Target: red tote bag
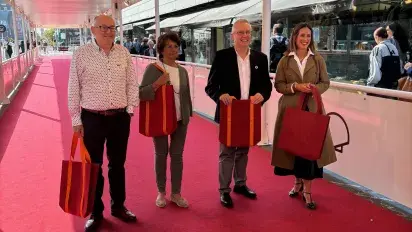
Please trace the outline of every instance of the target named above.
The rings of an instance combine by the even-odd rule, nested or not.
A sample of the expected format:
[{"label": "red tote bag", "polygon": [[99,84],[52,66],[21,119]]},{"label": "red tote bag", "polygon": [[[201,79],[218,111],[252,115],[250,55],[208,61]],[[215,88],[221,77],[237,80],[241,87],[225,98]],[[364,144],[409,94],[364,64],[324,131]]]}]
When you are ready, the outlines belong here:
[{"label": "red tote bag", "polygon": [[256,145],[261,139],[261,104],[252,104],[250,100],[232,100],[232,103],[229,105],[225,105],[221,100],[220,105],[220,118],[219,137],[219,141],[223,144],[228,147],[251,147]]},{"label": "red tote bag", "polygon": [[330,115],[338,116],[344,123],[347,130],[348,141],[335,146],[335,150],[342,152],[343,146],[349,144],[349,131],[346,123],[342,116],[334,112],[324,115],[322,109],[323,109],[323,105],[321,97],[316,87],[311,87],[313,97],[316,103],[317,110],[316,113],[305,111],[309,95],[307,94],[301,94],[298,104],[296,108],[291,107],[286,109],[283,118],[279,138],[277,144],[277,148],[281,149],[296,156],[298,156],[310,160],[318,160],[321,156],[326,136],[328,131],[330,119]]},{"label": "red tote bag", "polygon": [[80,150],[81,162],[74,161],[75,154],[79,138],[77,134],[74,134],[72,140],[70,159],[62,161],[62,166],[59,203],[64,212],[77,216],[85,218],[92,212],[94,204],[95,192],[99,169],[99,165],[91,163],[91,160],[89,154],[86,149],[82,138],[80,138]]},{"label": "red tote bag", "polygon": [[[139,112],[139,133],[148,137],[153,137],[169,135],[175,131],[177,127],[177,119],[176,112],[173,86],[169,84],[163,85],[156,90],[155,95],[155,99],[150,101],[140,101]],[[166,71],[156,64],[154,65],[163,73]]]}]

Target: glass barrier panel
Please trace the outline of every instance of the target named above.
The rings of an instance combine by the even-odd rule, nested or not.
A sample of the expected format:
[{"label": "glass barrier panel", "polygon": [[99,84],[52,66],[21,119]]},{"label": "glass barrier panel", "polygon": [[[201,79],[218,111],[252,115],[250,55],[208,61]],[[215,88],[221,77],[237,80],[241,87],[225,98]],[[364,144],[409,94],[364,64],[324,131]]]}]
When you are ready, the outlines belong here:
[{"label": "glass barrier panel", "polygon": [[[192,82],[193,76],[193,66],[191,65],[184,65],[180,64],[187,70],[188,74],[189,82],[190,94],[191,92],[192,102],[194,98],[193,92],[194,88],[193,90],[194,85],[193,87],[193,80]],[[193,102],[192,103],[193,105]]]},{"label": "glass barrier panel", "polygon": [[5,92],[6,96],[8,96],[12,91],[14,86],[13,81],[12,64],[12,63],[13,62],[9,61],[5,63],[3,63],[3,73]]},{"label": "glass barrier panel", "polygon": [[16,57],[12,59],[13,65],[13,78],[14,82],[17,82],[18,80],[18,62],[17,57]]},{"label": "glass barrier panel", "polygon": [[208,116],[212,118],[214,118],[216,107],[216,103],[212,100],[210,98],[205,92],[205,88],[207,84],[209,72],[209,68],[200,67],[196,67],[195,70],[194,99],[195,99],[193,103],[194,109],[195,110]]}]

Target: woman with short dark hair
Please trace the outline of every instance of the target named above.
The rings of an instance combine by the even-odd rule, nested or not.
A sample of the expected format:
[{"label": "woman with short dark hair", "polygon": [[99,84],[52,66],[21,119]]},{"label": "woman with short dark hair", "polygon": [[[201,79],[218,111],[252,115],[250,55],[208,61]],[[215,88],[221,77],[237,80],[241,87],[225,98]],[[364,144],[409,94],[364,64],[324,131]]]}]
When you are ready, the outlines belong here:
[{"label": "woman with short dark hair", "polygon": [[[161,208],[166,206],[166,178],[167,156],[170,152],[171,185],[172,191],[170,200],[175,203],[180,207],[188,208],[188,201],[181,196],[181,186],[183,166],[183,161],[182,157],[189,120],[192,115],[192,103],[191,99],[188,74],[186,69],[176,63],[180,43],[180,39],[175,32],[169,32],[160,36],[156,44],[159,56],[159,60],[154,64],[149,64],[145,71],[140,88],[139,95],[141,100],[146,101],[154,100],[156,90],[161,86],[169,83],[173,86],[177,120],[178,124],[177,128],[170,136],[170,147],[169,144],[169,136],[161,136],[153,138],[155,150],[155,166],[156,180],[158,191],[158,195],[156,201],[156,205]],[[160,71],[158,67],[162,67]]]}]

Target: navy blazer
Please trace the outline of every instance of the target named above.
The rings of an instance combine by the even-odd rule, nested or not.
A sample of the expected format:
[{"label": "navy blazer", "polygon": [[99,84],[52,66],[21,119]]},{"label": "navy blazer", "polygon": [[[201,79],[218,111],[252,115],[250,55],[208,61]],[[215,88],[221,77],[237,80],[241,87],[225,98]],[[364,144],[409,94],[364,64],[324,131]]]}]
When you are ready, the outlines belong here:
[{"label": "navy blazer", "polygon": [[[226,93],[241,100],[240,78],[238,69],[237,56],[235,49],[232,47],[230,48],[224,49],[217,52],[212,64],[212,66],[209,74],[207,86],[205,87],[205,91],[209,97],[217,103],[215,114],[215,122],[219,123],[220,115],[220,102],[219,98],[221,95]],[[268,65],[268,59],[265,54],[254,50],[250,50],[250,62],[251,76],[249,96],[253,96],[257,93],[259,93],[263,96],[264,100],[262,104],[270,98],[272,90],[272,85],[269,74]]]}]

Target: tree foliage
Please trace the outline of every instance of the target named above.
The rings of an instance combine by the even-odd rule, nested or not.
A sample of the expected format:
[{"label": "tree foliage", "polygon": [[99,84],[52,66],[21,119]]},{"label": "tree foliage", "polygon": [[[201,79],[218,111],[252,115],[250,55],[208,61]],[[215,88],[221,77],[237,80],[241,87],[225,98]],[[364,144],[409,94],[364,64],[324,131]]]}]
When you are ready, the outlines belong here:
[{"label": "tree foliage", "polygon": [[54,41],[55,29],[53,28],[49,29],[46,29],[44,32],[43,36],[47,41],[49,45],[55,44],[54,43]]}]

